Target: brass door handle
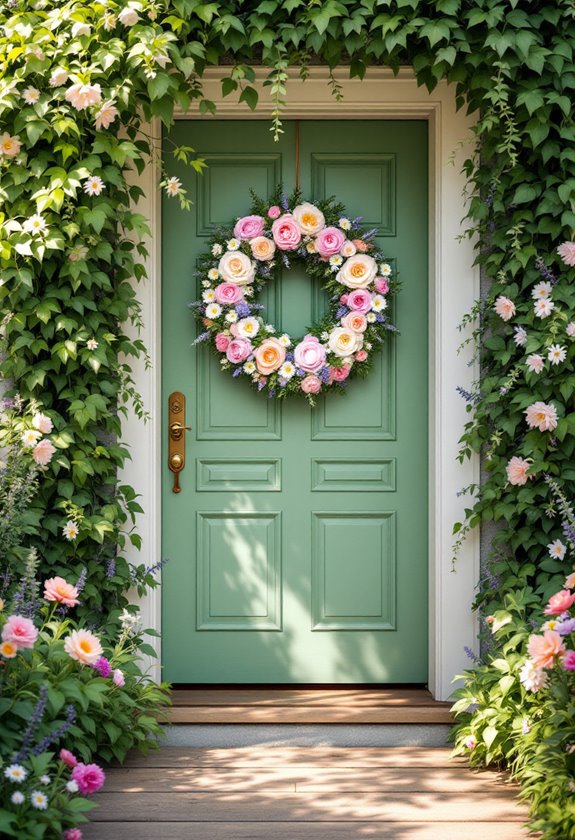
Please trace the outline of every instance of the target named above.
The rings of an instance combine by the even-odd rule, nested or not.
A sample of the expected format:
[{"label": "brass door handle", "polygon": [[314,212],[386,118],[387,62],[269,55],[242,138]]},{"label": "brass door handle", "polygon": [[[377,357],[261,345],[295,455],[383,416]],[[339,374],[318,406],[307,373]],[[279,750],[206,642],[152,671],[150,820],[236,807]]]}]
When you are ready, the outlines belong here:
[{"label": "brass door handle", "polygon": [[185,466],[185,431],[191,431],[191,427],[185,425],[185,395],[181,392],[174,392],[169,396],[168,405],[168,466],[174,477],[172,492],[181,493],[180,480],[180,474]]}]

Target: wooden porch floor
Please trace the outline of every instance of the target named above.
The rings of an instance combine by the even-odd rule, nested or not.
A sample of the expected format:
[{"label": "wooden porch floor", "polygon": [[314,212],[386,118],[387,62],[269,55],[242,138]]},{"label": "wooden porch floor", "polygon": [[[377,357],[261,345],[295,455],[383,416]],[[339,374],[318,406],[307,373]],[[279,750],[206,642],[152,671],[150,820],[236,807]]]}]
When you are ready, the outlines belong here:
[{"label": "wooden porch floor", "polygon": [[104,790],[94,798],[100,807],[91,814],[93,822],[83,830],[86,840],[291,840],[352,840],[359,838],[401,840],[522,840],[530,835],[522,826],[527,817],[527,809],[516,800],[517,789],[496,772],[471,772],[463,760],[449,759],[450,749],[406,747],[379,748],[259,747],[237,748],[164,748],[148,757],[132,756],[124,767],[109,770]]}]

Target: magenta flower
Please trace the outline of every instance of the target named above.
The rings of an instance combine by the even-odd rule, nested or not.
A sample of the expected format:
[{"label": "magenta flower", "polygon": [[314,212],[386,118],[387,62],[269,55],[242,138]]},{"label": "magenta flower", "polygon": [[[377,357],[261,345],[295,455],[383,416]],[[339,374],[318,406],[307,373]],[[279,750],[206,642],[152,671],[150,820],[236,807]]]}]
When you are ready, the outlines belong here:
[{"label": "magenta flower", "polygon": [[562,660],[562,665],[565,670],[571,671],[575,671],[575,650],[569,650],[564,656]]},{"label": "magenta flower", "polygon": [[72,753],[66,749],[61,749],[59,756],[60,760],[69,767],[74,768],[78,763],[76,758],[73,753]]},{"label": "magenta flower", "polygon": [[83,840],[83,835],[82,831],[78,828],[72,828],[65,831],[63,836],[65,840]]},{"label": "magenta flower", "polygon": [[70,777],[78,784],[79,791],[83,796],[92,794],[98,791],[103,785],[105,781],[105,773],[97,764],[88,764],[78,763],[74,768]]},{"label": "magenta flower", "polygon": [[99,672],[100,676],[104,678],[108,678],[112,674],[112,670],[111,666],[109,662],[106,658],[102,656],[91,666]]}]

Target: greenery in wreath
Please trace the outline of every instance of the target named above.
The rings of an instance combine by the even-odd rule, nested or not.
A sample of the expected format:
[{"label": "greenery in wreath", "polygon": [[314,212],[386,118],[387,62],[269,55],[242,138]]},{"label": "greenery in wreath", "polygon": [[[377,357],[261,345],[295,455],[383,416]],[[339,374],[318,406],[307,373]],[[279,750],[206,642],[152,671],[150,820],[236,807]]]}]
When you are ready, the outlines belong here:
[{"label": "greenery in wreath", "polygon": [[[349,219],[342,204],[331,198],[312,204],[302,200],[298,190],[289,198],[278,188],[268,203],[252,194],[253,203],[248,215],[241,217],[227,228],[219,229],[210,240],[208,252],[200,258],[201,299],[191,304],[203,328],[195,343],[208,341],[219,358],[221,367],[235,377],[246,376],[260,392],[266,389],[268,397],[282,398],[290,394],[304,394],[313,406],[316,394],[343,390],[352,376],[365,376],[372,367],[375,353],[388,332],[397,331],[388,318],[389,300],[398,285],[391,279],[392,268],[374,242],[376,230],[363,231],[360,218]],[[324,318],[310,326],[303,337],[295,338],[267,322],[257,297],[266,285],[298,262],[304,266],[311,279],[318,281],[330,297],[330,305]]]}]

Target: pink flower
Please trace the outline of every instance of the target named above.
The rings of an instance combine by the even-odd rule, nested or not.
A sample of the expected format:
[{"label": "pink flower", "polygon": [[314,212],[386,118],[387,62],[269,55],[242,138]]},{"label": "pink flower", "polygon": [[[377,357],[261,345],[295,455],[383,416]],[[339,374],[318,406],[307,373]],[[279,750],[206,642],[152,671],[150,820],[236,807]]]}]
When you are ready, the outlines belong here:
[{"label": "pink flower", "polygon": [[81,629],[79,630],[72,630],[65,640],[64,644],[64,648],[67,654],[73,659],[85,665],[92,665],[99,659],[103,652],[99,638],[87,630]]},{"label": "pink flower", "polygon": [[575,601],[575,594],[573,594],[568,590],[566,589],[554,594],[549,600],[547,606],[544,611],[544,615],[558,615],[569,610]]},{"label": "pink flower", "polygon": [[63,577],[56,576],[45,581],[44,586],[44,598],[51,602],[57,602],[69,607],[73,607],[79,604],[78,591],[76,587],[68,583]]},{"label": "pink flower", "polygon": [[550,630],[545,630],[543,635],[530,635],[528,642],[528,651],[531,658],[536,669],[548,669],[553,667],[557,658],[565,653],[565,647],[561,636],[556,631]]},{"label": "pink flower", "polygon": [[78,828],[72,828],[65,831],[63,836],[65,840],[83,840],[83,835],[82,831]]},{"label": "pink flower", "polygon": [[333,256],[339,253],[346,239],[345,234],[338,228],[331,226],[323,228],[314,240],[316,251],[323,257],[328,257]]},{"label": "pink flower", "polygon": [[36,413],[32,419],[32,426],[43,434],[49,434],[53,429],[53,422],[48,416],[41,413]]},{"label": "pink flower", "polygon": [[226,350],[226,355],[229,361],[235,364],[243,362],[250,356],[253,351],[252,343],[248,339],[240,337],[236,337],[230,342]]},{"label": "pink flower", "polygon": [[365,361],[368,357],[368,353],[364,350],[362,349],[358,351],[357,351],[354,357],[356,361],[361,362]]},{"label": "pink flower", "polygon": [[528,478],[533,478],[533,475],[527,475],[527,471],[530,465],[530,461],[514,455],[509,461],[506,468],[508,481],[513,485],[525,485]]},{"label": "pink flower", "polygon": [[368,251],[371,246],[370,245],[370,244],[361,239],[356,239],[352,240],[358,251],[363,252],[364,252]]},{"label": "pink flower", "polygon": [[49,464],[56,450],[52,443],[47,439],[42,439],[33,449],[32,454],[34,461],[40,466],[45,466]]},{"label": "pink flower", "polygon": [[575,588],[575,572],[574,572],[567,576],[567,577],[565,581],[565,588],[566,588],[570,589]]},{"label": "pink flower", "polygon": [[552,431],[557,427],[558,423],[557,411],[554,405],[539,401],[534,403],[525,410],[527,424],[532,428],[538,428],[541,432],[548,431]]},{"label": "pink flower", "polygon": [[566,241],[557,248],[557,252],[562,259],[565,264],[569,266],[575,266],[575,242],[570,241]]},{"label": "pink flower", "polygon": [[315,373],[325,365],[326,355],[325,349],[319,342],[318,338],[307,334],[296,346],[294,352],[294,360],[297,367],[307,372]]},{"label": "pink flower", "polygon": [[342,294],[339,299],[341,304],[347,305],[349,296],[348,294]]},{"label": "pink flower", "polygon": [[283,364],[286,354],[286,349],[275,337],[271,337],[264,340],[260,346],[255,350],[255,359],[258,372],[264,375],[268,376],[276,370]]},{"label": "pink flower", "polygon": [[111,124],[119,114],[118,110],[115,106],[115,100],[106,100],[102,104],[95,117],[95,126],[97,130],[104,129],[108,129]]},{"label": "pink flower", "polygon": [[105,773],[97,764],[88,764],[78,763],[72,771],[71,777],[78,785],[80,794],[84,796],[92,794],[98,791],[103,785],[105,781]]},{"label": "pink flower", "polygon": [[249,240],[260,236],[264,233],[265,223],[263,217],[256,215],[251,215],[239,218],[234,227],[234,236],[243,240]]},{"label": "pink flower", "polygon": [[110,677],[112,673],[112,669],[110,665],[109,661],[106,657],[102,656],[91,666],[97,671],[102,678],[106,678]]},{"label": "pink flower", "polygon": [[77,758],[71,752],[66,749],[61,749],[59,755],[60,760],[70,768],[74,768],[78,763]]},{"label": "pink flower", "polygon": [[119,669],[115,669],[113,673],[113,681],[115,685],[119,687],[123,687],[125,683],[125,678],[123,672]]},{"label": "pink flower", "polygon": [[300,387],[303,392],[307,394],[316,394],[320,392],[322,383],[318,376],[313,374],[309,374],[300,382]]},{"label": "pink flower", "polygon": [[4,642],[9,642],[17,646],[18,649],[29,649],[33,647],[38,637],[38,632],[31,619],[17,615],[10,615],[3,628],[1,637]]},{"label": "pink flower", "polygon": [[215,293],[216,301],[220,304],[229,305],[233,305],[243,300],[244,296],[241,287],[234,283],[226,282],[218,285],[215,289]]},{"label": "pink flower", "polygon": [[101,103],[101,88],[99,84],[83,84],[77,83],[68,88],[65,94],[66,100],[72,104],[72,106],[78,110],[83,110],[89,107]]},{"label": "pink flower", "polygon": [[218,333],[215,338],[215,346],[218,351],[222,352],[226,351],[230,343],[230,338],[223,333]]},{"label": "pink flower", "polygon": [[301,240],[301,231],[299,227],[291,214],[287,213],[278,218],[273,222],[272,229],[272,236],[278,248],[285,251],[296,250]]},{"label": "pink flower", "polygon": [[365,289],[355,289],[347,295],[347,305],[350,309],[364,314],[370,310],[372,301],[371,293]]},{"label": "pink flower", "polygon": [[382,277],[376,277],[375,282],[375,287],[378,293],[382,294],[386,294],[389,290],[389,283],[387,279]]},{"label": "pink flower", "polygon": [[356,312],[350,312],[341,319],[341,325],[345,327],[353,331],[353,332],[362,333],[367,329],[367,321],[364,314]]},{"label": "pink flower", "polygon": [[562,665],[564,670],[575,671],[575,651],[572,650],[567,651],[562,660]]},{"label": "pink flower", "polygon": [[476,736],[470,735],[464,741],[464,746],[469,750],[474,750],[477,745],[477,741],[475,737]]},{"label": "pink flower", "polygon": [[268,209],[267,214],[270,219],[274,220],[278,218],[281,214],[281,210],[279,206],[273,205]]},{"label": "pink flower", "polygon": [[495,311],[504,321],[508,321],[515,315],[516,309],[514,302],[504,296],[500,296],[496,299],[494,307]]},{"label": "pink flower", "polygon": [[349,375],[350,369],[349,365],[344,365],[340,367],[330,367],[330,381],[342,382],[347,379]]}]

